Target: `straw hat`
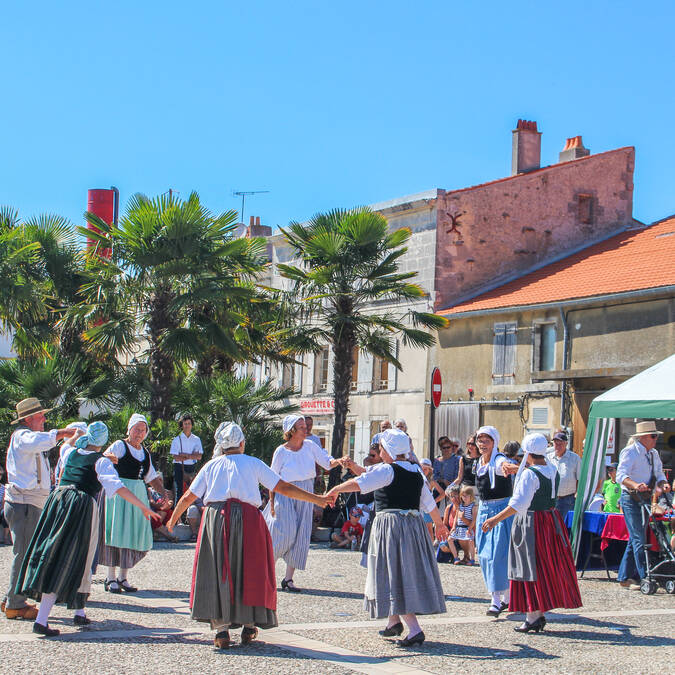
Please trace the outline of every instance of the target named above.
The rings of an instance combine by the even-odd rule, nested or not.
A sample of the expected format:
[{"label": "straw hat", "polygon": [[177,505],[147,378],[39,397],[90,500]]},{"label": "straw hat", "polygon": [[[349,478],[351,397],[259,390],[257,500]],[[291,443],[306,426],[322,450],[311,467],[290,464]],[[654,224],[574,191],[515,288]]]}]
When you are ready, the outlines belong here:
[{"label": "straw hat", "polygon": [[44,409],[39,399],[32,397],[20,401],[16,406],[17,419],[11,421],[11,424],[16,424],[21,420],[33,415],[41,412],[46,413],[50,412],[53,409]]},{"label": "straw hat", "polygon": [[636,423],[636,429],[634,435],[636,438],[643,435],[656,434],[661,435],[664,433],[656,428],[656,423],[652,420],[640,422]]}]

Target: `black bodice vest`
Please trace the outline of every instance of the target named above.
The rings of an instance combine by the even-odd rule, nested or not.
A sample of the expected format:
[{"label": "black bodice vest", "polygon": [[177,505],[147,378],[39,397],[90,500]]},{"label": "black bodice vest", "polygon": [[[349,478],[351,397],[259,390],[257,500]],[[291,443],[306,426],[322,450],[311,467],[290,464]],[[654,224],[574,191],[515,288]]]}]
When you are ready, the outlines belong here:
[{"label": "black bodice vest", "polygon": [[421,493],[424,482],[422,475],[417,471],[409,471],[394,463],[390,465],[394,472],[394,478],[391,484],[383,488],[374,491],[375,511],[380,512],[386,509],[392,509],[415,510],[419,509]]},{"label": "black bodice vest", "polygon": [[84,454],[80,454],[77,450],[73,450],[67,459],[59,485],[62,486],[67,486],[71,485],[84,492],[94,499],[102,487],[98,479],[95,468],[96,461],[101,458],[102,454],[95,452]]},{"label": "black bodice vest", "polygon": [[142,480],[148,472],[150,468],[150,456],[147,450],[143,447],[144,456],[142,461],[137,460],[132,454],[130,449],[126,442],[122,441],[125,447],[125,454],[118,460],[117,469],[118,475],[122,478],[133,480]]},{"label": "black bodice vest", "polygon": [[[504,477],[497,474],[495,477],[495,486],[493,490],[490,485],[490,477],[488,470],[482,476],[476,475],[476,488],[481,501],[500,499],[511,497],[513,489],[513,482],[509,476]],[[480,463],[476,462],[473,469],[477,471]]]}]

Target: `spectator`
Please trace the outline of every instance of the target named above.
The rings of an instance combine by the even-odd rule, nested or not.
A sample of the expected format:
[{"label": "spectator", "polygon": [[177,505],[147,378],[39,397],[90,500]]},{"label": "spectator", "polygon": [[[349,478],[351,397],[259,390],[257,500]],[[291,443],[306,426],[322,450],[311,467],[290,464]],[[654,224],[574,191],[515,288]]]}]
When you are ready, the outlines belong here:
[{"label": "spectator", "polygon": [[196,474],[196,466],[203,453],[202,444],[200,438],[192,433],[194,421],[190,414],[184,414],[179,421],[180,434],[172,440],[170,452],[173,458],[174,480],[174,503],[178,502],[182,495],[185,487],[189,487]]},{"label": "spectator", "polygon": [[7,522],[4,517],[4,499],[5,495],[6,473],[4,467],[0,466],[0,539],[1,539],[0,543],[7,544],[11,544],[11,535],[8,523]]},{"label": "spectator", "polygon": [[508,441],[504,446],[503,450],[503,454],[506,456],[508,461],[513,464],[520,464],[520,460],[518,458],[518,453],[520,449],[520,444],[516,441]]},{"label": "spectator", "polygon": [[476,478],[475,474],[476,468],[476,463],[480,455],[476,441],[476,437],[474,433],[467,440],[465,446],[466,447],[465,456],[463,459],[463,470],[462,485],[468,485],[475,486],[475,482]]},{"label": "spectator", "polygon": [[555,506],[564,522],[567,512],[575,509],[575,497],[580,473],[581,461],[578,455],[567,449],[568,435],[560,429],[553,437],[554,451],[547,455],[548,460],[557,470],[560,477],[560,482]]},{"label": "spectator", "polygon": [[419,459],[417,457],[414,451],[414,447],[412,441],[408,432],[407,424],[403,418],[399,418],[395,420],[394,425],[395,428],[405,433],[409,440],[410,450],[408,460],[414,464],[420,465]]},{"label": "spectator", "polygon": [[178,539],[168,531],[165,524],[170,519],[173,512],[173,501],[164,498],[150,486],[148,486],[148,502],[153,512],[157,513],[161,516],[161,520],[157,521],[151,521],[151,525],[153,532],[153,536],[156,540],[158,535],[167,540],[177,544]]},{"label": "spectator", "polygon": [[436,459],[433,466],[433,475],[435,480],[442,486],[443,490],[453,484],[459,485],[462,479],[460,476],[460,457],[455,452],[459,444],[452,441],[446,437],[439,438],[439,445],[441,452],[441,459]]},{"label": "spectator", "polygon": [[[472,566],[475,565],[475,547],[474,543],[476,519],[478,510],[475,503],[475,489],[471,486],[465,486],[461,488],[460,497],[460,503],[455,510],[455,514],[451,537],[458,541],[464,553],[464,564]],[[461,564],[457,556],[454,564]]]},{"label": "spectator", "polygon": [[351,548],[351,550],[355,550],[359,547],[361,539],[363,535],[363,528],[359,521],[363,514],[362,510],[358,507],[353,507],[350,512],[349,520],[345,522],[341,529],[340,533],[333,533],[330,548]]},{"label": "spectator", "polygon": [[[421,468],[427,482],[428,486],[431,491],[437,506],[444,498],[445,492],[443,487],[433,478],[433,470],[431,460],[427,458],[423,458],[420,463]],[[433,522],[430,515],[424,512],[423,518],[432,541],[434,541],[434,535]]]},{"label": "spectator", "polygon": [[604,500],[603,511],[608,512],[616,513],[620,512],[620,507],[619,502],[621,495],[621,487],[616,480],[616,474],[618,466],[618,463],[612,463],[608,465],[607,470],[608,479],[604,481],[602,488],[602,493]]},{"label": "spectator", "polygon": [[371,440],[371,446],[377,445],[379,449],[379,439],[381,434],[388,429],[391,429],[392,426],[390,420],[384,420],[380,422],[379,429],[379,433],[376,433]]},{"label": "spectator", "polygon": [[[452,485],[446,489],[447,505],[444,512],[443,519],[443,523],[449,531],[452,529],[454,523],[455,515],[461,503],[460,494],[460,485]],[[445,555],[450,554],[452,557],[452,562],[459,561],[458,550],[459,542],[450,537],[444,542],[439,545],[438,562],[446,562]]]},{"label": "spectator", "polygon": [[313,416],[305,416],[305,422],[307,430],[307,439],[315,443],[320,447],[323,447],[321,443],[321,439],[316,435],[312,433],[313,425]]},{"label": "spectator", "polygon": [[187,521],[191,531],[191,541],[197,541],[204,505],[201,498],[197,498],[187,509]]}]

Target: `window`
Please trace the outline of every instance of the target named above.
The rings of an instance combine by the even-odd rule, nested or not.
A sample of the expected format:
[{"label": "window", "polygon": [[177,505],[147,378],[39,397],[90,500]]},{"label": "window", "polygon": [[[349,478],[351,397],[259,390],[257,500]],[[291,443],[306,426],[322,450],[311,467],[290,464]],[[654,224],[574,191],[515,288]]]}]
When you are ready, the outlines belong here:
[{"label": "window", "polygon": [[328,391],[328,377],[329,355],[329,348],[325,347],[320,352],[315,355],[314,372],[314,393],[322,393]]},{"label": "window", "polygon": [[351,392],[357,391],[358,387],[358,376],[359,354],[359,349],[355,347],[352,355],[353,361],[352,365],[351,388]]},{"label": "window", "polygon": [[389,363],[380,357],[374,356],[373,361],[373,378],[372,387],[373,391],[389,390]]},{"label": "window", "polygon": [[494,384],[498,385],[505,384],[513,384],[515,377],[516,335],[517,325],[514,321],[513,323],[500,323],[494,324],[493,357],[492,379]]},{"label": "window", "polygon": [[557,331],[557,327],[555,323],[540,323],[534,325],[533,332],[533,371],[550,371],[555,370],[555,358]]},{"label": "window", "polygon": [[282,388],[295,388],[295,363],[288,363],[282,365]]},{"label": "window", "polygon": [[593,196],[589,194],[579,194],[577,198],[578,204],[578,218],[581,223],[590,224],[593,222]]}]

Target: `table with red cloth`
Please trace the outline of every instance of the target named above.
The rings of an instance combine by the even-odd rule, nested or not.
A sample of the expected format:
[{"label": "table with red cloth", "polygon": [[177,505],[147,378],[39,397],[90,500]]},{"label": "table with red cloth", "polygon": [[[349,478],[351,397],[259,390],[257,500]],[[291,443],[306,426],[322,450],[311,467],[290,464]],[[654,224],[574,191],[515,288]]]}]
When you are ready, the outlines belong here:
[{"label": "table with red cloth", "polygon": [[[600,548],[604,551],[608,547],[611,540],[620,541],[628,541],[629,535],[626,525],[623,513],[607,513],[607,518],[603,527],[601,535],[601,541]],[[648,540],[651,550],[655,551],[659,550],[658,544],[651,528],[647,527],[647,532]]]}]

